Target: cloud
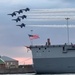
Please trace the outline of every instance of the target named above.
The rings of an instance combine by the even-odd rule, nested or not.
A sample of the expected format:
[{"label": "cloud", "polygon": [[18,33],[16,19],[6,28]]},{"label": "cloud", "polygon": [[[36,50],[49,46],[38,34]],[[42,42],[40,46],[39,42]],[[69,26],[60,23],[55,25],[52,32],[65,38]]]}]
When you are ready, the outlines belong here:
[{"label": "cloud", "polygon": [[28,7],[32,9],[32,8],[36,9],[37,8],[59,8],[70,7],[75,6],[74,1],[72,0],[0,0],[0,9],[1,11],[5,10],[6,11],[11,11],[9,12],[16,10],[17,10]]},{"label": "cloud", "polygon": [[74,3],[75,1],[75,0],[61,0],[64,2],[70,3]]},{"label": "cloud", "polygon": [[75,8],[75,0],[62,0],[62,2],[63,2],[65,7],[71,8]]},{"label": "cloud", "polygon": [[[54,8],[54,7],[59,7],[60,6],[60,7],[63,6],[61,5],[62,4],[62,0],[5,0],[5,1],[2,1],[2,0],[0,1],[0,6],[4,6],[2,7],[3,8],[3,7],[7,7],[10,8],[10,7],[13,7],[13,8],[19,8],[20,9],[21,7],[24,7],[25,8],[25,7],[29,7],[29,8]],[[11,6],[9,7],[9,6]],[[9,3],[9,4],[8,3]],[[59,5],[60,4],[60,5]],[[60,5],[61,5],[61,6]]]},{"label": "cloud", "polygon": [[[41,28],[29,27],[31,28],[27,27],[22,29],[18,27],[16,27],[16,24],[18,23],[14,22],[11,21],[12,17],[7,16],[8,13],[12,13],[13,11],[28,7],[31,9],[42,9],[55,8],[55,9],[59,8],[63,9],[61,8],[75,7],[75,3],[74,5],[75,1],[73,0],[0,0],[0,54],[3,55],[10,56],[16,58],[20,58],[20,59],[24,57],[30,57],[32,56],[30,51],[28,54],[22,46],[26,45],[30,45],[30,42],[28,37],[28,33],[31,33],[30,30],[33,29],[34,31],[33,33],[35,33],[39,34],[41,38],[39,39],[37,40],[39,41],[34,40],[33,43],[36,44],[45,44],[45,42],[48,36],[49,38],[50,36],[52,44],[56,44],[65,43],[66,41],[66,29],[62,30],[64,29],[55,29],[45,28],[41,30]],[[24,19],[24,21],[21,21],[26,23],[29,24],[42,24],[42,22],[32,22],[28,21],[27,23]],[[51,22],[44,22],[45,25],[45,23],[48,24],[61,24],[62,22],[58,22],[59,21],[53,22],[49,21]],[[73,37],[74,33],[73,35],[74,30],[72,29],[70,33],[72,32],[73,33],[69,35],[73,36],[71,38],[73,39],[70,41],[75,42],[74,39],[74,35]],[[61,40],[62,32],[64,35],[63,40]],[[60,33],[57,32],[61,31],[60,32]],[[46,36],[43,35],[46,34]],[[67,22],[63,22],[64,23],[65,23]],[[56,34],[58,35],[53,35]],[[19,22],[18,24],[20,24]],[[74,23],[75,25],[75,22]]]},{"label": "cloud", "polygon": [[24,57],[27,58],[32,57],[31,51],[32,50],[28,51],[27,50],[24,46],[14,47],[1,46],[0,47],[0,55],[9,56],[16,58],[17,57],[22,57],[20,58]]},{"label": "cloud", "polygon": [[24,0],[0,0],[0,5],[1,3],[4,4],[8,5],[9,2],[9,6],[11,4],[20,4],[26,1]]}]

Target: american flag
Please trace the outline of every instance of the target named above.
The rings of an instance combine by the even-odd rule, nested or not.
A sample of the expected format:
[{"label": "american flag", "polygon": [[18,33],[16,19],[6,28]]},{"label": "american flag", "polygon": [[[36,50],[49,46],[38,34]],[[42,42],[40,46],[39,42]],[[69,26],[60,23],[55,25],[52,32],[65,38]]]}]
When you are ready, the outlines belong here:
[{"label": "american flag", "polygon": [[32,35],[28,34],[30,39],[30,40],[37,39],[40,37],[37,35]]}]

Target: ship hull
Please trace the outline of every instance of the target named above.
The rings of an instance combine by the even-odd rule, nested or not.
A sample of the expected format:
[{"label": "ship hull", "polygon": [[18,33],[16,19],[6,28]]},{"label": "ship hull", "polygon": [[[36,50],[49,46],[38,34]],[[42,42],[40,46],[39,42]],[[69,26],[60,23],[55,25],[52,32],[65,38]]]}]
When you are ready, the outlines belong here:
[{"label": "ship hull", "polygon": [[52,45],[50,46],[38,46],[30,47],[32,51],[33,59],[33,65],[36,73],[43,74],[48,74],[51,73],[49,74],[56,73],[54,74],[59,73],[75,73],[75,46],[71,45]]},{"label": "ship hull", "polygon": [[67,58],[48,58],[44,59],[46,58],[38,59],[36,59],[32,60],[34,61],[34,66],[36,73],[42,74],[46,74],[51,73],[49,74],[53,73],[51,74],[56,73],[54,74],[59,73],[75,73],[75,57],[71,58],[73,57],[69,58],[71,57]]}]

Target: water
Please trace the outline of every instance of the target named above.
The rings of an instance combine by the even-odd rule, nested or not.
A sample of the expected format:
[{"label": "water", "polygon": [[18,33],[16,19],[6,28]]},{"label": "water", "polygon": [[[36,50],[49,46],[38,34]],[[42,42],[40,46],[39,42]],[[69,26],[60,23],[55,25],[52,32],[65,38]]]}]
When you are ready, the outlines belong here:
[{"label": "water", "polygon": [[36,75],[32,73],[28,73],[26,74],[0,74],[1,75]]},{"label": "water", "polygon": [[75,75],[75,74],[0,74],[1,75]]},{"label": "water", "polygon": [[1,75],[35,75],[35,73],[28,73],[26,74],[0,74]]}]

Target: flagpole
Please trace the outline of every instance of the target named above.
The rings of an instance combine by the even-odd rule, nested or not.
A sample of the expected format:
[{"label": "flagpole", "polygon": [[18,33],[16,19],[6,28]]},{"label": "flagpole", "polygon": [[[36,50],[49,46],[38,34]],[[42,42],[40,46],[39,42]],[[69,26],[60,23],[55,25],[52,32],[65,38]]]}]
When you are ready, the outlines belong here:
[{"label": "flagpole", "polygon": [[[29,40],[31,41],[31,45],[33,45],[33,40]],[[33,30],[31,30],[31,35],[33,35]]]}]

